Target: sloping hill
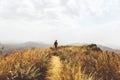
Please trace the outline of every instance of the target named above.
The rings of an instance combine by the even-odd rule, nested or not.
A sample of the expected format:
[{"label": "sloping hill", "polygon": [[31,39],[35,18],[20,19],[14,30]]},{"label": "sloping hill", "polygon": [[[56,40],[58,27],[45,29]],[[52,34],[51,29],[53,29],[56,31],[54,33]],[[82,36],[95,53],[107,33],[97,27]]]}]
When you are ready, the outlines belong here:
[{"label": "sloping hill", "polygon": [[[78,80],[112,80],[110,79],[116,80],[120,80],[120,54],[113,53],[111,52],[107,52],[101,51],[101,49],[95,45],[93,43],[92,45],[76,46],[60,46],[56,49],[52,48],[53,47],[47,48],[36,48],[25,50],[18,51],[5,57],[1,56],[0,57],[0,80],[8,80],[6,79],[13,80],[55,80]],[[55,71],[54,67],[57,68],[58,66],[58,73],[54,72]],[[59,76],[54,76],[52,75],[57,75],[59,72]]]}]

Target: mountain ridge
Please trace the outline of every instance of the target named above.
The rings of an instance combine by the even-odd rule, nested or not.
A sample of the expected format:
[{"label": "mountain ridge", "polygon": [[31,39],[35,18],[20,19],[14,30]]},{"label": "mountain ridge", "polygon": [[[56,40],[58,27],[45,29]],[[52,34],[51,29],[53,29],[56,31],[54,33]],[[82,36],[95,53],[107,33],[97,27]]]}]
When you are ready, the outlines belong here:
[{"label": "mountain ridge", "polygon": [[16,50],[22,50],[31,48],[35,47],[36,48],[48,47],[49,45],[50,44],[46,44],[41,42],[34,42],[28,41],[30,42],[20,43],[21,44],[15,43],[6,43],[2,44],[1,42],[0,46],[0,50],[1,50],[3,54],[7,54],[12,52]]}]

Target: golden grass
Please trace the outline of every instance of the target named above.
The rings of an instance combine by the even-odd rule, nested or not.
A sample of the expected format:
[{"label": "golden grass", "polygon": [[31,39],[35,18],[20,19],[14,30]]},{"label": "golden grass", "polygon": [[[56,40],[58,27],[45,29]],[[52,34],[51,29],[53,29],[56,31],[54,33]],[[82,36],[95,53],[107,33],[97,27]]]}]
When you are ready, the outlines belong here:
[{"label": "golden grass", "polygon": [[96,51],[94,50],[90,47],[86,45],[84,46],[64,46],[58,47],[58,49],[57,50],[52,48],[30,49],[22,51],[17,51],[5,57],[4,58],[1,54],[0,57],[0,80],[18,80],[19,77],[20,79],[21,80],[120,80],[120,54],[115,53],[111,52],[106,52]]},{"label": "golden grass", "polygon": [[[30,49],[29,50],[23,51],[18,51],[14,53],[9,55],[10,56],[5,57],[4,61],[3,59],[0,66],[0,80],[1,80],[2,77],[2,80],[7,80],[5,79],[10,78],[8,77],[12,75],[8,74],[11,72],[9,71],[14,71],[15,70],[15,66],[19,63],[25,71],[26,70],[28,69],[25,69],[32,65],[34,65],[34,66],[39,68],[41,71],[46,69],[46,67],[47,61],[49,57],[48,56],[48,52],[47,54],[48,49],[33,49],[35,50]],[[43,75],[45,73],[44,71]],[[42,74],[41,76],[43,76]]]}]

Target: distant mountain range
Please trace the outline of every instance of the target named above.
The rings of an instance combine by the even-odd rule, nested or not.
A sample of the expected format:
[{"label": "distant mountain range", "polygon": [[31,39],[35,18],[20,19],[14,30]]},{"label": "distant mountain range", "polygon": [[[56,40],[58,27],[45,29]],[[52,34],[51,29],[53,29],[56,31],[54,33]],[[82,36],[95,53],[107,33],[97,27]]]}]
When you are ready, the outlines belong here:
[{"label": "distant mountain range", "polygon": [[16,50],[22,50],[32,48],[36,48],[49,47],[50,45],[42,43],[32,42],[28,42],[24,43],[18,44],[13,43],[9,44],[0,44],[0,50],[1,50],[3,54],[7,54],[12,52]]},{"label": "distant mountain range", "polygon": [[[14,44],[0,44],[0,52],[1,50],[3,54],[7,54],[17,50],[23,50],[31,48],[38,48],[49,47],[53,45],[51,45],[42,43],[34,42],[25,42],[27,43],[16,44],[12,43]],[[99,47],[104,51],[107,51],[105,50],[109,51],[120,52],[120,50],[116,49],[114,49],[101,45],[96,45]],[[83,44],[85,43],[79,44],[80,43],[77,43],[73,44],[69,44],[75,46],[87,45],[89,44]]]},{"label": "distant mountain range", "polygon": [[[118,53],[119,52],[120,54],[120,49],[115,49],[102,45],[98,44],[96,45],[104,51],[117,52]],[[88,45],[90,44],[84,43],[74,43],[69,45],[75,45],[73,46],[77,45],[76,46]]]},{"label": "distant mountain range", "polygon": [[109,51],[116,52],[120,52],[120,50],[119,49],[115,49],[108,47],[101,45],[96,45],[99,47],[104,51]]}]

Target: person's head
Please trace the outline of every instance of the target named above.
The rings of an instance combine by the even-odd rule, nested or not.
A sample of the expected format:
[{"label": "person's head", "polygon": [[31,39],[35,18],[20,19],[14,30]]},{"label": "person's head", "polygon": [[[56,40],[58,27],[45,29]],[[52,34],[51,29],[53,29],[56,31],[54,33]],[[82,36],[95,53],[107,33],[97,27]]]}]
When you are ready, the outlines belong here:
[{"label": "person's head", "polygon": [[57,40],[54,41],[57,42]]}]

